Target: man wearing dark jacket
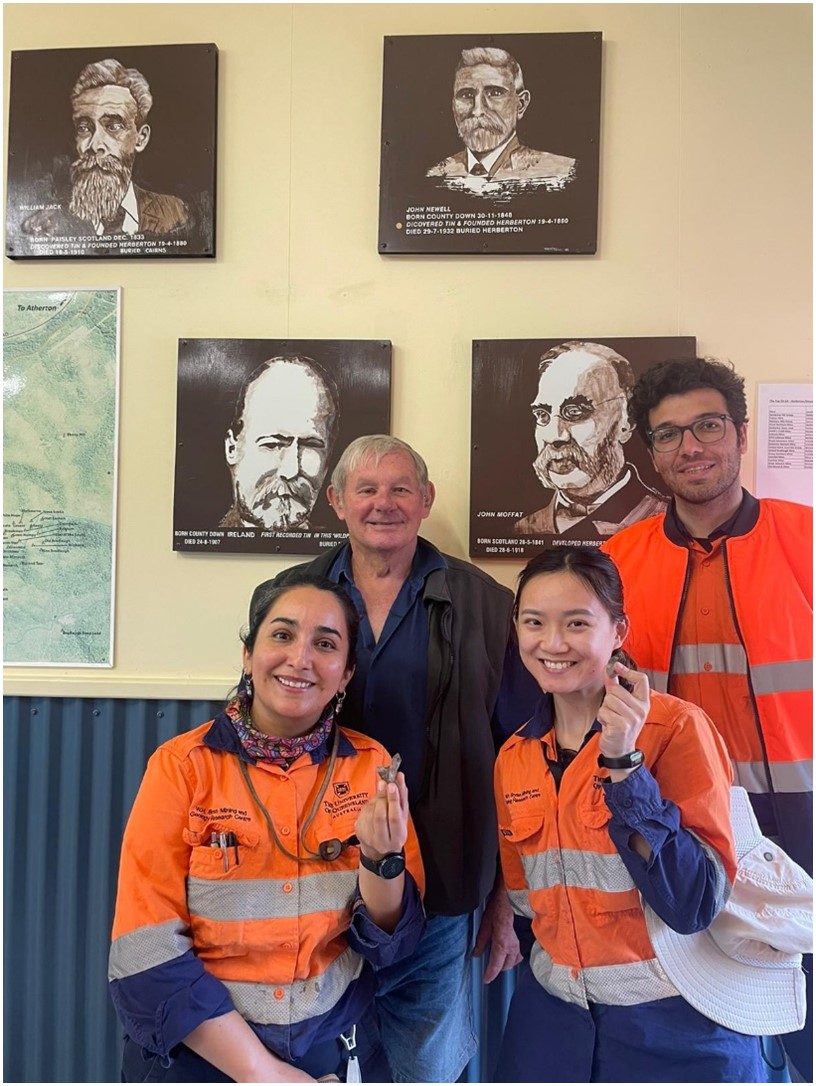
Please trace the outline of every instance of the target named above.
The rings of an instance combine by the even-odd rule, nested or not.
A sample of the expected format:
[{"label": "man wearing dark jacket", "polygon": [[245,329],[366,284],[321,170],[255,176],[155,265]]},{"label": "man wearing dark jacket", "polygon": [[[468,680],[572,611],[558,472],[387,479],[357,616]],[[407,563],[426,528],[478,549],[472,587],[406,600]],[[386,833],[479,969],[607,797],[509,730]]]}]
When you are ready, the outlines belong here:
[{"label": "man wearing dark jacket", "polygon": [[489,897],[476,942],[476,955],[490,945],[486,982],[520,960],[508,900],[497,875],[496,817],[490,795],[496,744],[529,716],[538,694],[510,642],[512,594],[470,563],[443,554],[417,534],[420,525],[430,512],[435,494],[424,460],[406,443],[383,434],[359,438],[346,449],[332,475],[328,500],[349,531],[349,542],[317,558],[307,567],[345,586],[361,615],[357,670],[347,690],[342,722],[379,739],[392,753],[400,752],[426,871],[428,925],[415,955],[405,963],[379,971],[377,1007],[385,1047],[396,1082],[454,1082],[476,1049],[469,997],[472,912]]}]

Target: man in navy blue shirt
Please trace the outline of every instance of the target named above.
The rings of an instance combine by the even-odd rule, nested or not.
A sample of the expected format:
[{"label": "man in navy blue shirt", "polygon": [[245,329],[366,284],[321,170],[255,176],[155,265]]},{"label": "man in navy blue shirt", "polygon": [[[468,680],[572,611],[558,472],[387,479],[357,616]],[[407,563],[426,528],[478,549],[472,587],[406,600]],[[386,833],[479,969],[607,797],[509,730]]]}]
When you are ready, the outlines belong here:
[{"label": "man in navy blue shirt", "polygon": [[341,722],[379,739],[393,753],[400,752],[426,871],[428,927],[413,957],[378,973],[377,1010],[386,1053],[396,1082],[449,1082],[457,1079],[477,1048],[470,1004],[470,967],[473,911],[488,900],[472,953],[489,952],[484,978],[488,982],[520,961],[509,902],[497,871],[496,817],[492,799],[492,773],[497,745],[528,718],[539,697],[537,688],[521,664],[511,633],[512,593],[471,564],[443,553],[418,535],[421,523],[430,513],[436,492],[423,459],[406,443],[384,434],[359,438],[346,449],[332,475],[328,496],[336,515],[346,524],[350,540],[307,566],[345,586],[361,616],[357,669],[348,689]]}]

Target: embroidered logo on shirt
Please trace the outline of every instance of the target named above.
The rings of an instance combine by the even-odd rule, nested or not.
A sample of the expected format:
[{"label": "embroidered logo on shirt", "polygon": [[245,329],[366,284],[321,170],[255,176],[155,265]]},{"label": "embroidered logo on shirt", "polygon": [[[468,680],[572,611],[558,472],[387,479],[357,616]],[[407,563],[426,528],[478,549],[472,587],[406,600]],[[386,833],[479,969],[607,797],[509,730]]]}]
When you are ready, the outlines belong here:
[{"label": "embroidered logo on shirt", "polygon": [[509,805],[527,802],[527,801],[537,799],[541,797],[541,793],[539,788],[527,788],[520,791],[505,792],[504,797],[505,803]]},{"label": "embroidered logo on shirt", "polygon": [[342,797],[348,794],[350,790],[350,786],[347,781],[334,783],[333,788],[335,793],[338,797]]},{"label": "embroidered logo on shirt", "polygon": [[[362,809],[369,801],[369,793],[365,791],[351,794],[348,790],[338,801],[332,801],[324,799],[322,806],[326,814],[333,818],[350,813],[355,813]],[[337,782],[341,785],[345,783],[347,790],[351,787],[345,782]]]},{"label": "embroidered logo on shirt", "polygon": [[244,822],[252,822],[248,809],[241,809],[229,806],[207,807],[197,805],[190,810],[189,815],[190,819],[196,819],[206,822],[233,819]]}]

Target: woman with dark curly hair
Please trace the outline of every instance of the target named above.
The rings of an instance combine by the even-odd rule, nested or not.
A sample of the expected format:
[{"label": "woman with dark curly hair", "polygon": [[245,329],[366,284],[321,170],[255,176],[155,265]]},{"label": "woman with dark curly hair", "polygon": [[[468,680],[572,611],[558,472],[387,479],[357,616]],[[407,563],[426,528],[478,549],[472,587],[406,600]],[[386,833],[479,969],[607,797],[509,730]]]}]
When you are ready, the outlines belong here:
[{"label": "woman with dark curly hair", "polygon": [[112,998],[125,1029],[123,1081],[307,1082],[334,1074],[353,1081],[361,1066],[366,1081],[390,1078],[373,1019],[374,969],[411,954],[421,934],[423,874],[404,781],[380,744],[336,722],[353,669],[358,617],[343,589],[325,579],[302,573],[279,588],[266,581],[253,594],[238,692],[219,717],[162,745],[151,758],[125,832],[109,969]]}]

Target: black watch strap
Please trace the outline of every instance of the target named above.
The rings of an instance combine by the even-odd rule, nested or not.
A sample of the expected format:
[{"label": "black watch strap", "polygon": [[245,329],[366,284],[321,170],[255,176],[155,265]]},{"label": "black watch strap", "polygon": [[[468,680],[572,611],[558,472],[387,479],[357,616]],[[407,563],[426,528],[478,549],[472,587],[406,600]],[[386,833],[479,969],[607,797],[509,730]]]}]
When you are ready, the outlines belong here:
[{"label": "black watch strap", "polygon": [[360,864],[369,871],[383,879],[394,879],[405,870],[405,856],[404,849],[399,852],[389,853],[377,861],[367,858],[361,849],[360,856]]},{"label": "black watch strap", "polygon": [[644,761],[644,754],[642,750],[637,749],[629,753],[618,757],[610,757],[600,754],[598,758],[598,766],[602,768],[613,769],[631,769],[640,766]]}]

